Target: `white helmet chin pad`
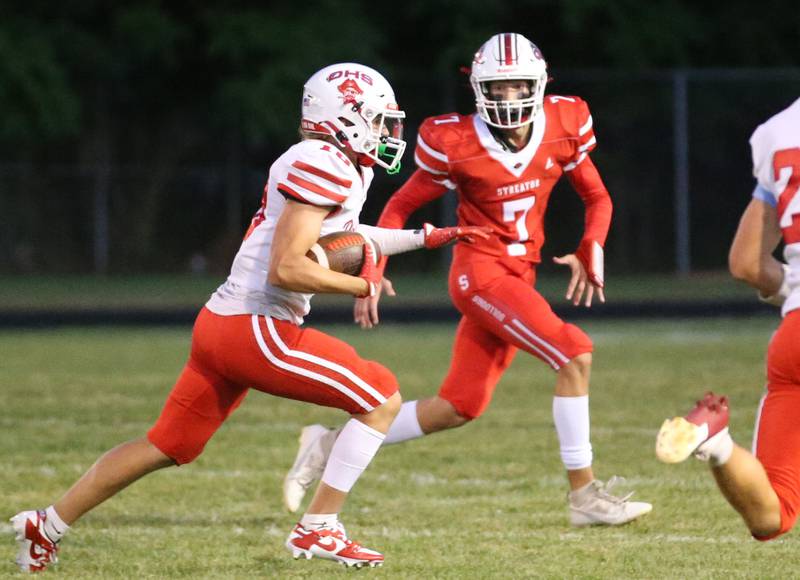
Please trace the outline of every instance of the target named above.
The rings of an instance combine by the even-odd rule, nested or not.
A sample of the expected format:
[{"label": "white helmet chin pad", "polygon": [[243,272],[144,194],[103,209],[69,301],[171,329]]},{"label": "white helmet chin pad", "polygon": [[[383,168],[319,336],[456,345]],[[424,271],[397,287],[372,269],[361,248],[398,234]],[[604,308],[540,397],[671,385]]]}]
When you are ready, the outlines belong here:
[{"label": "white helmet chin pad", "polygon": [[306,132],[332,136],[343,146],[367,158],[391,172],[398,169],[407,143],[402,139],[404,113],[396,104],[393,90],[386,79],[377,71],[364,65],[353,63],[341,63],[328,66],[313,74],[305,84],[303,93],[301,128]]},{"label": "white helmet chin pad", "polygon": [[[517,128],[531,123],[543,107],[544,93],[548,77],[546,63],[539,48],[522,35],[514,33],[502,33],[493,36],[481,47],[475,55],[472,63],[470,81],[475,95],[477,112],[482,119],[489,125],[500,128]],[[497,101],[492,98],[489,91],[490,82],[499,80],[524,80],[530,82],[530,94],[529,98],[507,101]]]}]

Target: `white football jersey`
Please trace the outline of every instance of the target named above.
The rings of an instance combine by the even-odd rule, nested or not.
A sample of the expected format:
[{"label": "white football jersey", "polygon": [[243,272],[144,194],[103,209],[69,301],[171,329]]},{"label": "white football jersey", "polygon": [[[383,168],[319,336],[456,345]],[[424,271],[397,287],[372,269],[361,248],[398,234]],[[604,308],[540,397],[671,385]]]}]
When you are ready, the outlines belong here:
[{"label": "white football jersey", "polygon": [[785,245],[784,256],[790,270],[788,277],[790,293],[782,308],[783,315],[792,310],[800,308],[800,98],[786,109],[775,115],[757,128],[750,139],[753,162],[753,171],[758,183],[754,196],[776,207],[780,227]]},{"label": "white football jersey", "polygon": [[254,314],[266,315],[300,324],[310,309],[311,294],[290,291],[273,286],[268,281],[271,246],[276,224],[287,202],[287,198],[317,206],[330,207],[331,211],[323,222],[320,236],[343,230],[352,231],[359,225],[359,216],[374,173],[371,168],[362,167],[360,172],[347,157],[334,146],[320,140],[311,139],[295,144],[271,165],[261,205],[254,217],[233,263],[230,275],[211,297],[206,306],[213,312],[221,315]]}]

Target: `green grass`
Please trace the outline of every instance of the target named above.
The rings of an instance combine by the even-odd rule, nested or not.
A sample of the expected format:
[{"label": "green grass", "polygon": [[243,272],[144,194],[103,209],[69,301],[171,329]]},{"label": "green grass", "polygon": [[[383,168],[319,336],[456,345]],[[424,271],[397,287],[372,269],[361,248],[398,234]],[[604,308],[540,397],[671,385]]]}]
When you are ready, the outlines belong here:
[{"label": "green grass", "polygon": [[[194,308],[204,303],[210,294],[224,280],[224,276],[157,275],[137,276],[65,276],[0,276],[0,310],[25,310],[51,308],[70,309],[93,308]],[[671,275],[656,275],[618,276],[608,275],[606,294],[609,302],[675,300],[754,299],[754,293],[744,285],[735,283],[725,272],[696,273],[684,278]],[[407,305],[411,303],[448,304],[446,272],[425,274],[410,274],[391,276],[399,295],[386,304]],[[565,272],[545,268],[539,277],[537,288],[556,305],[564,301],[563,294],[566,290],[567,278]],[[315,298],[315,305],[335,304],[339,305],[352,303],[349,297],[338,295],[320,295]]]},{"label": "green grass", "polygon": [[[732,432],[739,443],[749,444],[756,405],[762,391],[764,348],[778,320],[764,318],[684,322],[600,322],[585,326],[597,342],[592,387],[592,435],[598,476],[625,475],[641,499],[654,502],[653,514],[620,529],[571,529],[566,521],[565,484],[550,413],[553,375],[544,365],[520,355],[502,380],[486,416],[463,428],[382,450],[355,489],[342,516],[352,536],[387,553],[385,568],[361,573],[376,578],[789,578],[797,575],[798,534],[764,545],[751,540],[740,520],[719,495],[705,466],[694,460],[673,467],[658,463],[653,456],[654,436],[663,418],[685,409],[707,388],[730,394],[733,408]],[[57,575],[72,578],[339,578],[354,574],[325,561],[294,561],[281,545],[295,518],[281,510],[280,481],[293,459],[298,431],[307,422],[340,423],[343,413],[252,393],[193,465],[165,470],[137,483],[78,522],[63,544]],[[20,509],[51,504],[106,448],[144,433],[155,417],[188,352],[189,329],[181,328],[0,332],[0,433],[0,577],[14,576],[12,539],[6,519]],[[453,330],[451,326],[382,327],[368,334],[347,326],[328,329],[353,343],[363,355],[384,362],[397,373],[406,400],[433,394],[447,367]]]}]

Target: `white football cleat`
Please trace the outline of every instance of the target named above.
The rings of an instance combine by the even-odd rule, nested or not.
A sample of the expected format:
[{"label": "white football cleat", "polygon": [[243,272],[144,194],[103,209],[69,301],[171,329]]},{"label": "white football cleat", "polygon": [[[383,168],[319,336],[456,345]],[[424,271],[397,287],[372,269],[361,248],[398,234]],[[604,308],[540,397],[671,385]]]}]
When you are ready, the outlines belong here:
[{"label": "white football cleat", "polygon": [[348,539],[344,527],[339,523],[336,528],[322,528],[314,530],[307,529],[298,523],[288,537],[285,545],[295,559],[303,558],[310,559],[315,556],[321,558],[336,561],[347,567],[380,567],[384,561],[383,555],[376,551],[365,548],[358,543]]},{"label": "white football cleat", "polygon": [[652,510],[652,504],[644,502],[629,502],[632,492],[620,497],[612,494],[611,490],[615,485],[625,480],[614,475],[605,485],[602,481],[595,480],[580,490],[569,492],[568,496],[570,515],[570,523],[574,526],[601,525],[619,525],[627,523],[648,513]]},{"label": "white football cleat", "polygon": [[48,565],[57,563],[58,545],[47,537],[43,528],[47,517],[44,510],[37,511],[32,510],[21,512],[9,519],[15,532],[18,549],[15,561],[22,572],[37,572],[44,571]]},{"label": "white football cleat", "polygon": [[283,502],[288,511],[293,513],[297,511],[307,491],[316,480],[320,479],[327,463],[333,444],[338,434],[338,430],[329,429],[319,424],[303,427],[300,435],[298,452],[294,463],[284,479],[283,488]]}]

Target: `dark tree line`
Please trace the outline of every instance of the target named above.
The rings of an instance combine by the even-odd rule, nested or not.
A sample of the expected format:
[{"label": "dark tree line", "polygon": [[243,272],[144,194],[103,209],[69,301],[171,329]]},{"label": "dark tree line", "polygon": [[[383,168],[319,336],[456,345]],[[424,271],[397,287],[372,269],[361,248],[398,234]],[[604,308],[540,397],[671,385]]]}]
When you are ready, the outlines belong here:
[{"label": "dark tree line", "polygon": [[[557,80],[562,70],[591,69],[638,71],[676,67],[798,67],[797,32],[800,28],[800,11],[792,0],[774,0],[763,16],[751,2],[638,1],[543,0],[408,0],[398,3],[337,0],[308,0],[304,3],[191,1],[5,0],[0,8],[0,166],[7,168],[0,176],[0,226],[0,270],[7,270],[20,239],[38,245],[33,230],[42,202],[34,194],[51,195],[54,182],[77,202],[68,206],[53,198],[50,211],[92,213],[84,191],[98,178],[72,177],[73,185],[52,176],[53,166],[111,167],[112,211],[127,218],[111,234],[130,240],[116,252],[134,268],[159,265],[159,247],[175,213],[186,212],[187,198],[167,195],[177,172],[196,167],[221,167],[223,179],[215,188],[253,190],[251,170],[264,170],[275,154],[296,138],[300,85],[315,69],[335,61],[354,60],[380,68],[392,80],[409,115],[410,130],[426,115],[441,113],[444,106],[468,110],[470,102],[457,73],[484,39],[501,30],[521,31],[541,47]],[[86,252],[91,231],[65,225],[59,235],[72,241],[61,245],[62,254]],[[252,207],[233,208],[218,236],[233,235]],[[209,193],[211,215],[196,222],[212,229],[221,201]],[[80,267],[63,257],[66,269]]]}]

